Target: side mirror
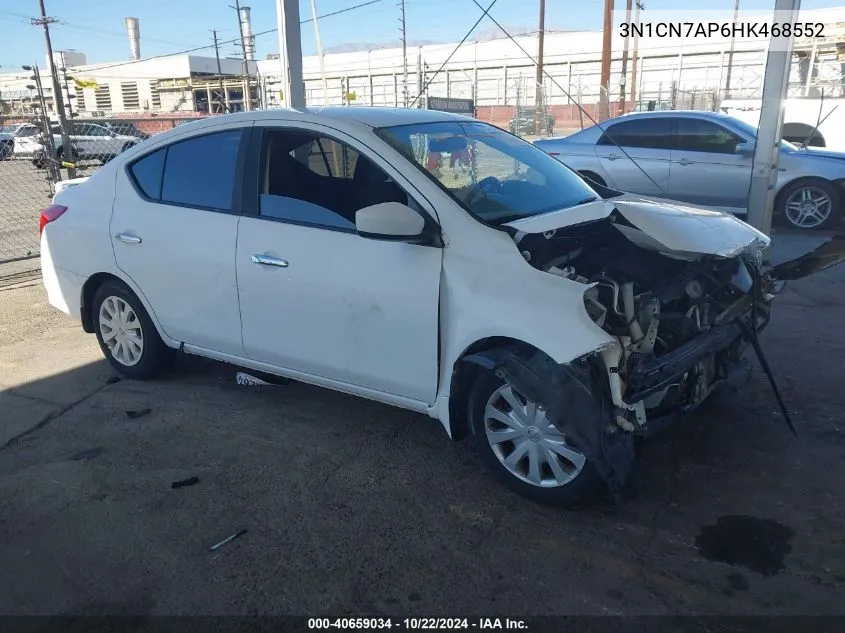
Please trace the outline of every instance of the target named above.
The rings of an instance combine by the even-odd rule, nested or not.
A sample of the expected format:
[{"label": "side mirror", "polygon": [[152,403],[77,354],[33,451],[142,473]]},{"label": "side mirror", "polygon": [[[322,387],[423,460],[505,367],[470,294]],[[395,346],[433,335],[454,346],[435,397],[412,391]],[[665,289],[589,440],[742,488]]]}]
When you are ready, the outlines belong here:
[{"label": "side mirror", "polygon": [[754,153],[755,145],[753,142],[741,142],[736,145],[735,149],[735,153],[741,155],[750,155]]},{"label": "side mirror", "polygon": [[406,205],[398,202],[384,202],[360,209],[356,212],[355,220],[356,230],[360,236],[371,239],[417,243],[424,242],[425,220],[421,215]]}]

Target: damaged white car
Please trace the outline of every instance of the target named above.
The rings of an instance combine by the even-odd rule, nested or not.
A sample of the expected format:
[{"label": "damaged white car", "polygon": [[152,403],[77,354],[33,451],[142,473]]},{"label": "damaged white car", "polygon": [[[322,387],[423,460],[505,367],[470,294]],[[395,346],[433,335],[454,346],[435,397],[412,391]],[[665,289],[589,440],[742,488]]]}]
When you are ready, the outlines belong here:
[{"label": "damaged white car", "polygon": [[474,434],[483,460],[502,481],[524,495],[544,502],[571,503],[602,484],[618,495],[631,471],[634,437],[670,416],[687,411],[746,371],[742,355],[767,322],[776,282],[838,262],[844,250],[839,241],[768,273],[762,270],[760,253],[769,238],[730,215],[593,189],[553,157],[500,129],[465,117],[430,111],[356,107],[240,113],[180,126],[120,155],[85,181],[60,191],[41,217],[43,278],[51,304],[80,319],[85,330],[95,334],[106,357],[122,374],[139,379],[155,376],[179,350],[331,388],[427,414],[439,420],[453,439]]}]

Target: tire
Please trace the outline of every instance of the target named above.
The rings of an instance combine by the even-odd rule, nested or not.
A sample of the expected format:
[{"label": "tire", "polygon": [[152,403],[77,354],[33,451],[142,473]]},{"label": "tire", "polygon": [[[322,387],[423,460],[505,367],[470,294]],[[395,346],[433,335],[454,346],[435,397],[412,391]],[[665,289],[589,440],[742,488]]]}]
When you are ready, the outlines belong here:
[{"label": "tire", "polygon": [[[541,503],[553,505],[573,506],[588,499],[602,488],[601,479],[591,464],[573,447],[566,442],[564,436],[548,422],[542,412],[537,412],[539,423],[523,427],[526,433],[519,431],[513,436],[519,443],[509,440],[489,440],[488,432],[507,432],[514,428],[488,417],[489,406],[501,413],[508,407],[507,402],[515,397],[516,402],[527,406],[522,411],[523,421],[525,412],[530,410],[530,403],[491,371],[481,369],[469,397],[469,417],[472,430],[481,460],[494,476],[503,484],[520,495]],[[559,471],[555,472],[545,449],[552,445],[566,452],[574,461],[556,458]],[[538,469],[533,472],[540,475],[540,483],[530,483],[531,471],[529,466],[532,455],[540,458]],[[521,450],[524,445],[529,452],[511,468],[503,461]],[[514,427],[521,425],[511,416],[509,422],[515,422]]]},{"label": "tire", "polygon": [[[175,355],[175,351],[164,344],[142,303],[126,285],[117,281],[107,281],[100,286],[96,292],[91,307],[91,316],[98,342],[105,357],[117,371],[130,378],[142,380],[156,377],[171,362]],[[113,337],[109,335],[114,331],[109,325],[109,321],[117,325],[117,335]]]},{"label": "tire", "polygon": [[820,230],[834,228],[840,221],[842,217],[842,201],[840,193],[834,185],[828,181],[816,178],[798,180],[788,185],[780,192],[776,211],[780,218],[791,228],[805,230]]},{"label": "tire", "polygon": [[586,171],[578,172],[580,176],[590,184],[594,183],[605,188],[607,185],[603,178],[592,172]]}]

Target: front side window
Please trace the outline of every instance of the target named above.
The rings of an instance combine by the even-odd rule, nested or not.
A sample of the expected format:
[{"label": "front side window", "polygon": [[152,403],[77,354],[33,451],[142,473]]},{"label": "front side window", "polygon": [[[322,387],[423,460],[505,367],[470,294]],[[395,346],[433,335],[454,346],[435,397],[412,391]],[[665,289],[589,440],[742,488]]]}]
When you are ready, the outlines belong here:
[{"label": "front side window", "polygon": [[488,124],[477,122],[450,121],[439,123],[424,123],[376,129],[381,137],[406,156],[411,163],[434,180],[475,217],[485,222],[497,224],[570,207],[597,199],[596,193],[576,174],[552,157],[529,143]]},{"label": "front side window", "polygon": [[267,132],[263,141],[261,162],[262,171],[259,206],[260,216],[285,221],[350,232],[355,230],[355,213],[358,209],[384,202],[409,203],[409,197],[388,175],[373,162],[349,145],[327,137],[301,130],[273,130]]},{"label": "front side window", "polygon": [[652,149],[668,149],[668,142],[670,130],[669,121],[664,118],[633,118],[626,121],[619,122],[607,127],[599,140],[597,145],[618,145],[624,147]]},{"label": "front side window", "polygon": [[205,208],[228,211],[232,209],[232,201],[235,188],[235,177],[242,130],[233,130],[210,134],[176,142],[168,146],[164,167],[161,192],[161,201]]},{"label": "front side window", "polygon": [[701,119],[683,118],[677,118],[674,139],[674,148],[678,150],[700,152],[731,154],[735,153],[737,144],[744,141],[740,137],[722,126],[712,122]]}]

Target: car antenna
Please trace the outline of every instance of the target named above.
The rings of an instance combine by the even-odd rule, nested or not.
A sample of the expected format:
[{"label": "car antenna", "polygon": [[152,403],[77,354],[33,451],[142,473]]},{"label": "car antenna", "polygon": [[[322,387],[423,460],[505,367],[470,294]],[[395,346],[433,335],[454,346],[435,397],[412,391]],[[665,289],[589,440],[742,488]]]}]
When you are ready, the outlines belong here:
[{"label": "car antenna", "polygon": [[811,131],[809,135],[801,145],[802,148],[806,148],[809,142],[816,133],[821,124],[840,106],[838,104],[833,107],[829,113],[822,118],[821,116],[823,107],[824,99],[824,91],[822,89],[819,109],[819,113],[816,125]]}]

